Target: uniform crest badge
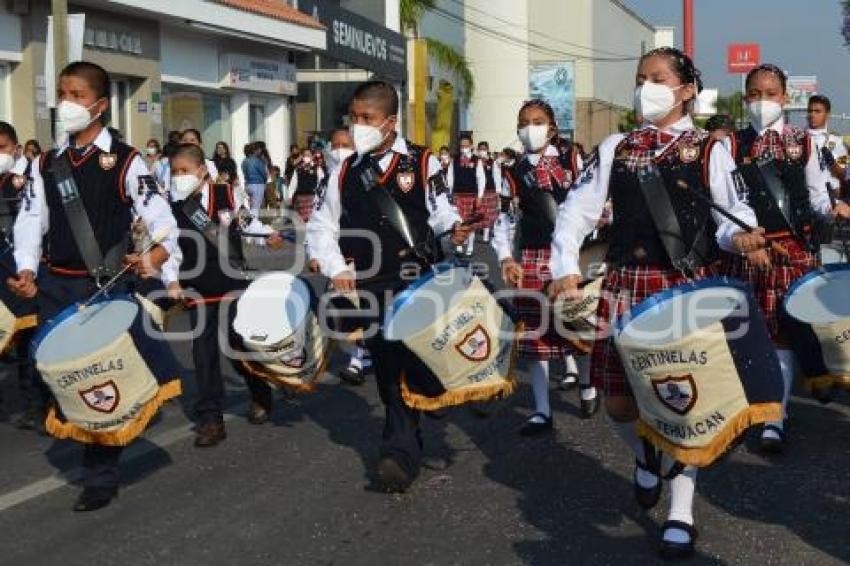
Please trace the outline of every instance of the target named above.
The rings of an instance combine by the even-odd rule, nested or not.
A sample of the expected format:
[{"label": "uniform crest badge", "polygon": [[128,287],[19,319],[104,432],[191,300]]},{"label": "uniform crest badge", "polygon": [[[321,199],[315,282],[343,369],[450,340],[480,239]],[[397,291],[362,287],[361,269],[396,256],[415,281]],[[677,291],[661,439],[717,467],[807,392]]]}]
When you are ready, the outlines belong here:
[{"label": "uniform crest badge", "polygon": [[415,176],[413,172],[401,172],[397,174],[396,179],[398,185],[401,190],[406,193],[410,191],[413,187],[415,183]]},{"label": "uniform crest badge", "polygon": [[490,355],[491,343],[490,337],[486,330],[480,324],[470,332],[464,336],[460,342],[455,345],[456,350],[465,358],[474,362],[479,362],[487,359]]},{"label": "uniform crest badge", "polygon": [[682,145],[679,150],[679,154],[680,160],[684,163],[691,163],[696,161],[699,156],[699,150],[696,146],[688,145]]},{"label": "uniform crest badge", "polygon": [[692,374],[680,376],[668,376],[662,379],[652,379],[652,388],[658,399],[664,406],[676,413],[683,416],[687,414],[695,405],[698,397],[696,385]]},{"label": "uniform crest badge", "polygon": [[12,184],[15,189],[19,190],[25,185],[27,180],[26,176],[22,175],[15,175],[12,179]]},{"label": "uniform crest badge", "polygon": [[83,401],[90,409],[103,413],[111,413],[117,408],[120,398],[118,389],[113,379],[106,382],[78,392]]},{"label": "uniform crest badge", "polygon": [[790,158],[794,160],[798,160],[802,157],[803,153],[803,147],[800,145],[795,143],[787,145],[787,153]]},{"label": "uniform crest badge", "polygon": [[99,157],[99,163],[102,169],[105,171],[111,170],[117,163],[117,158],[116,154],[108,153],[102,153]]}]

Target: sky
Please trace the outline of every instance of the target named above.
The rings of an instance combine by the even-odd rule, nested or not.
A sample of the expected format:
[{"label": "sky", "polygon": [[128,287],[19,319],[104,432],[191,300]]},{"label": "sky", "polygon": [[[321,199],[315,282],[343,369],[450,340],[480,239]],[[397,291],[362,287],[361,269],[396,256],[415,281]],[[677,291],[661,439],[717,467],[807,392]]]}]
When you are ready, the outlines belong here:
[{"label": "sky", "polygon": [[[830,128],[845,134],[850,134],[850,48],[846,47],[841,32],[842,12],[839,0],[695,0],[695,63],[702,70],[706,88],[719,88],[722,95],[740,89],[740,76],[728,74],[726,68],[727,44],[732,43],[760,43],[762,62],[772,62],[792,75],[817,75],[819,92],[830,97],[833,104],[833,115],[847,114],[846,120],[834,116]],[[681,47],[682,0],[622,0],[625,4],[652,24],[661,26],[672,25],[676,27],[676,44]]]}]

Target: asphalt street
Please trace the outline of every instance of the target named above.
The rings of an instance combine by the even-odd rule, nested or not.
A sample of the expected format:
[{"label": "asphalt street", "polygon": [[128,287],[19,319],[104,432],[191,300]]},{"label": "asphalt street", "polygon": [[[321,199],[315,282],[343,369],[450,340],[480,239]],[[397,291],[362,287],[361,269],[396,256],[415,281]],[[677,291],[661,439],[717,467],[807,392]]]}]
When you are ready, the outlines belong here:
[{"label": "asphalt street", "polygon": [[[185,396],[165,407],[155,425],[124,454],[121,496],[107,508],[92,514],[72,514],[80,447],[16,428],[9,422],[0,422],[0,565],[161,565],[473,564],[655,564],[655,543],[666,508],[666,497],[652,513],[643,512],[632,497],[632,461],[601,414],[588,421],[578,418],[578,393],[552,390],[556,432],[543,437],[522,440],[516,431],[532,411],[530,390],[526,384],[512,398],[488,408],[493,414],[485,418],[467,408],[454,409],[442,420],[423,419],[427,465],[409,494],[394,496],[376,491],[373,476],[382,425],[382,411],[373,380],[358,388],[339,384],[335,374],[344,358],[337,352],[316,393],[295,397],[279,394],[271,423],[253,427],[243,417],[247,395],[240,379],[228,368],[228,439],[217,448],[193,448],[190,413],[193,396],[190,345],[184,342],[173,346],[185,368]],[[838,564],[850,562],[850,395],[825,407],[799,395],[793,400],[793,441],[786,455],[769,459],[756,452],[752,437],[723,461],[700,473],[696,509],[699,554],[693,564]],[[0,376],[5,416],[11,422],[21,405],[12,375]],[[479,243],[476,258],[494,268],[491,251]],[[282,266],[282,258],[266,255],[257,263]]]}]

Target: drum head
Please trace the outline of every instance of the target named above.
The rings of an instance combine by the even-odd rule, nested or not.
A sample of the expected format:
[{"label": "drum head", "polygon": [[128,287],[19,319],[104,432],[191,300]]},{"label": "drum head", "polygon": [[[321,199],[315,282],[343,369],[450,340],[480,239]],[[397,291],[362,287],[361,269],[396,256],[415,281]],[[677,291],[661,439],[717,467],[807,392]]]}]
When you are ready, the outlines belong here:
[{"label": "drum head", "polygon": [[698,330],[704,329],[732,314],[739,309],[745,309],[747,304],[747,295],[743,290],[726,285],[709,285],[704,281],[693,286],[682,289],[676,288],[655,295],[631,311],[631,318],[624,320],[619,336],[629,341],[640,342],[650,346],[662,346]]},{"label": "drum head", "polygon": [[823,271],[811,273],[797,281],[789,290],[785,300],[785,308],[787,313],[798,321],[809,324],[823,324],[835,322],[850,317],[850,301],[848,301],[848,290],[850,290],[850,266],[844,265]]},{"label": "drum head", "polygon": [[309,286],[302,280],[286,272],[275,272],[261,277],[252,282],[237,301],[237,311],[233,326],[236,333],[249,345],[264,347],[278,343],[291,336],[303,326],[310,309],[311,299]]},{"label": "drum head", "polygon": [[458,300],[469,286],[472,278],[471,272],[465,268],[443,265],[436,268],[416,281],[411,286],[396,297],[385,321],[383,334],[387,340],[399,341],[416,334],[429,326]]},{"label": "drum head", "polygon": [[53,364],[75,359],[97,351],[109,345],[122,333],[129,329],[139,313],[139,304],[129,299],[115,299],[97,303],[80,312],[75,304],[65,310],[49,323],[51,325],[35,347],[35,358],[38,363]]}]

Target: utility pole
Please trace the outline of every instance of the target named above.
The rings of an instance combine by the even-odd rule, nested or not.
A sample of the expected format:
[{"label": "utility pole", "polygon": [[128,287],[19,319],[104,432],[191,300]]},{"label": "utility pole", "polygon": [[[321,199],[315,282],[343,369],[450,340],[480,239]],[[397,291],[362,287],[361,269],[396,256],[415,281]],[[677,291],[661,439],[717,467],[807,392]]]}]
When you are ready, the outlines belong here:
[{"label": "utility pole", "polygon": [[693,20],[694,14],[693,0],[683,0],[683,42],[684,52],[692,59],[694,59],[694,24]]}]

